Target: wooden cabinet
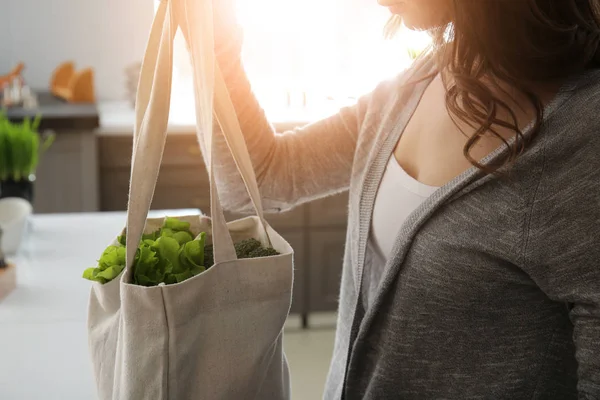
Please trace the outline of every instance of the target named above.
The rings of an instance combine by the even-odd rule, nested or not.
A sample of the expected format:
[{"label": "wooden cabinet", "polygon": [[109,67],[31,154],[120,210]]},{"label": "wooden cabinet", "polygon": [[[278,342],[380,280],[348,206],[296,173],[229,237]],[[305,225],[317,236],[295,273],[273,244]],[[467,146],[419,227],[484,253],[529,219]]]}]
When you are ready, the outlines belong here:
[{"label": "wooden cabinet", "polygon": [[35,213],[95,212],[99,210],[98,193],[99,195],[98,167],[96,135],[92,132],[68,131],[61,131],[56,134],[54,143],[41,157],[36,173],[34,200],[33,208]]},{"label": "wooden cabinet", "polygon": [[[170,135],[167,141],[151,207],[153,209],[198,208],[206,212],[210,207],[208,176],[194,135]],[[132,135],[105,135],[100,137],[100,177],[101,192],[100,201],[102,210],[107,211],[125,210],[127,206],[132,146]],[[196,153],[191,149],[197,149]]]},{"label": "wooden cabinet", "polygon": [[331,196],[318,200],[312,202],[308,205],[309,209],[309,216],[308,223],[311,228],[320,228],[345,227],[347,223],[348,201],[348,196],[347,192],[342,193],[342,194]]},{"label": "wooden cabinet", "polygon": [[[163,155],[162,166],[184,166],[195,165],[204,166],[203,161],[197,140],[195,135],[181,134],[172,134],[168,136]],[[125,132],[121,134],[116,133],[110,134],[100,135],[99,147],[100,151],[100,163],[102,167],[106,167],[117,168],[122,167],[129,168],[131,162],[132,148],[132,135]]]},{"label": "wooden cabinet", "polygon": [[337,310],[339,295],[345,240],[345,229],[325,229],[327,230],[310,231],[309,240],[309,248],[310,248],[308,269],[309,281],[309,302],[308,309],[311,311],[326,311]]},{"label": "wooden cabinet", "polygon": [[[305,226],[307,211],[306,207],[296,207],[295,209],[280,213],[270,213],[265,215],[265,217],[269,223],[274,229],[281,230],[302,230]],[[238,214],[240,213],[225,212],[226,219],[229,220],[241,218],[248,215]]]},{"label": "wooden cabinet", "polygon": [[101,168],[112,168],[117,169],[121,168],[128,169],[131,164],[133,141],[133,135],[124,133],[122,134],[117,134],[99,135],[99,159]]},{"label": "wooden cabinet", "polygon": [[307,205],[307,226],[310,250],[309,255],[308,275],[309,296],[309,311],[328,311],[337,310],[338,304],[346,234],[348,199],[347,192],[312,202]]},{"label": "wooden cabinet", "polygon": [[[199,166],[163,166],[160,170],[152,203],[151,209],[186,208],[199,208],[203,210],[209,210],[210,202],[208,195],[208,180],[205,170]],[[103,211],[116,211],[126,209],[127,203],[130,173],[129,166],[121,168],[101,168],[101,203]]]}]

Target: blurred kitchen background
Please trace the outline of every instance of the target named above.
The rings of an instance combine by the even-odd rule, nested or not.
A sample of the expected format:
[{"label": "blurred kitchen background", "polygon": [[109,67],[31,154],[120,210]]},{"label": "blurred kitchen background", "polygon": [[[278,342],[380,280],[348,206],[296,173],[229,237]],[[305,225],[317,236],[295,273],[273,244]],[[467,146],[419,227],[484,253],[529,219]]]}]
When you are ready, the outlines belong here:
[{"label": "blurred kitchen background", "polygon": [[[49,243],[60,234],[50,228],[58,224],[86,249],[83,239],[96,240],[95,235],[76,230],[97,231],[97,237],[106,240],[123,224],[127,200],[137,75],[156,5],[153,0],[2,0],[0,7],[0,79],[3,114],[0,129],[18,135],[39,135],[39,140],[10,162],[26,165],[16,175],[8,172],[0,157],[0,198],[23,197],[33,204],[19,251],[14,255],[18,279],[17,288],[0,302],[0,398],[8,400],[36,398],[30,388],[16,387],[13,381],[20,368],[42,374],[50,369],[38,355],[31,359],[13,348],[11,365],[4,353],[2,341],[43,334],[65,338],[64,329],[79,329],[86,317],[78,311],[71,314],[58,307],[77,301],[85,302],[89,285],[78,277],[73,286],[61,288],[58,281],[52,293],[44,294],[42,276],[67,261],[50,250],[44,255],[45,271],[32,266],[37,243]],[[403,31],[392,40],[384,40],[383,28],[390,14],[373,0],[240,0],[236,11],[245,31],[244,64],[259,100],[279,132],[333,114],[342,106],[354,103],[359,95],[369,92],[377,83],[400,73],[429,42],[428,34]],[[295,400],[320,398],[332,350],[347,214],[347,196],[342,194],[298,207],[290,212],[269,216],[270,223],[294,246],[296,271],[293,303],[286,340]],[[152,208],[158,212],[166,210],[209,210],[208,178],[196,143],[191,75],[181,35],[176,36],[176,47],[172,112],[167,143]],[[71,377],[75,387],[63,387],[60,379],[48,379],[47,398],[82,399],[90,392],[91,373],[84,355],[70,349],[64,360],[78,360],[64,367],[87,377]],[[82,252],[81,260],[70,260],[75,276],[100,254]],[[7,141],[0,143],[0,156],[7,160]],[[43,315],[44,323],[28,319],[27,315]],[[40,117],[39,124],[23,125],[23,121]],[[86,337],[78,335],[70,343],[84,343]],[[35,308],[39,314],[26,314]]]}]

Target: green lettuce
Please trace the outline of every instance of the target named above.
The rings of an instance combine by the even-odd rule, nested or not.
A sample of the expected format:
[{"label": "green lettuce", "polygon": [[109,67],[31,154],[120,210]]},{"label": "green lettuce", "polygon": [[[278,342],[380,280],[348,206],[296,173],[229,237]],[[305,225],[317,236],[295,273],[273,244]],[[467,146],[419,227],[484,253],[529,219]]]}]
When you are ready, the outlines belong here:
[{"label": "green lettuce", "polygon": [[[187,232],[176,232],[172,234],[167,232],[154,241],[145,240],[140,245],[134,265],[134,283],[143,286],[155,286],[163,283],[168,284],[179,283],[205,271],[203,253],[205,238],[205,232],[201,233],[197,239],[192,239],[191,235]],[[183,233],[187,236],[179,235]]]},{"label": "green lettuce", "polygon": [[[161,228],[151,233],[143,234],[134,260],[133,271],[133,280],[134,284],[145,286],[156,286],[160,284],[172,284],[182,282],[205,271],[204,260],[204,250],[206,235],[203,231],[195,238],[190,229],[190,223],[173,218],[166,218]],[[83,277],[90,280],[105,283],[117,277],[125,267],[125,258],[126,232],[117,237],[118,245],[108,247],[98,261],[97,267],[89,268],[84,271]]]},{"label": "green lettuce", "polygon": [[167,217],[164,222],[163,227],[163,229],[170,229],[177,232],[181,231],[185,231],[189,232],[190,227],[190,223],[189,222],[181,221],[179,219],[171,217]]},{"label": "green lettuce", "polygon": [[[202,232],[195,237],[190,230],[190,223],[174,218],[166,218],[161,228],[154,232],[143,235],[135,255],[133,267],[133,284],[150,287],[165,284],[173,284],[182,282],[205,271],[213,265],[213,246],[206,244],[206,233]],[[97,267],[86,269],[83,274],[84,278],[104,284],[116,278],[125,269],[126,250],[126,232],[117,237],[118,245],[107,247],[98,261]],[[260,242],[255,239],[248,239],[235,243],[235,250],[238,258],[268,257],[279,254],[275,249],[262,247]]]},{"label": "green lettuce", "polygon": [[125,251],[125,247],[119,246],[111,246],[107,247],[98,261],[98,266],[94,268],[89,268],[84,271],[83,277],[90,280],[98,282],[103,284],[112,280],[118,276],[125,267],[125,260],[126,256]]}]

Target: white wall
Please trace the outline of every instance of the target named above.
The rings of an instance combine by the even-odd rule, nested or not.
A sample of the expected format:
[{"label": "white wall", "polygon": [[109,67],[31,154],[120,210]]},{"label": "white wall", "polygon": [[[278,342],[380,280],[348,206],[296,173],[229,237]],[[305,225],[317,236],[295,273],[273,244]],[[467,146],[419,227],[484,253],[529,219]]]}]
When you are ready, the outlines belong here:
[{"label": "white wall", "polygon": [[2,4],[0,16],[0,74],[21,60],[26,64],[25,78],[32,87],[40,89],[47,89],[52,72],[61,62],[73,60],[78,68],[91,67],[95,69],[97,97],[101,100],[120,99],[125,97],[124,76],[124,68],[131,63],[141,61],[153,15],[153,0],[1,0]]},{"label": "white wall", "polygon": [[[9,37],[8,14],[3,10],[0,14],[0,75],[4,73],[9,68],[8,63],[10,42]],[[0,6],[0,11],[2,8]],[[8,1],[4,0],[2,1]]]}]

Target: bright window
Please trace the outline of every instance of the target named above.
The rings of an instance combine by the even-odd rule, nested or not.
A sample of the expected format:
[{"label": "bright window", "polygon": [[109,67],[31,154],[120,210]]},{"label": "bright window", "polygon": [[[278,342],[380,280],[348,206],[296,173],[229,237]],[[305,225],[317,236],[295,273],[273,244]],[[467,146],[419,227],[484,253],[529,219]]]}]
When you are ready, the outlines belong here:
[{"label": "bright window", "polygon": [[[275,121],[308,121],[328,115],[346,104],[354,102],[357,97],[372,90],[377,83],[399,73],[408,67],[412,61],[410,54],[420,51],[429,44],[428,34],[402,30],[393,40],[384,40],[383,28],[390,15],[386,9],[377,5],[376,0],[238,0],[237,7],[238,19],[244,28],[245,44],[242,56],[247,73],[257,97],[270,118]],[[176,38],[174,90],[174,112],[193,112],[190,107],[182,106],[192,104],[189,64],[181,35]]]}]

